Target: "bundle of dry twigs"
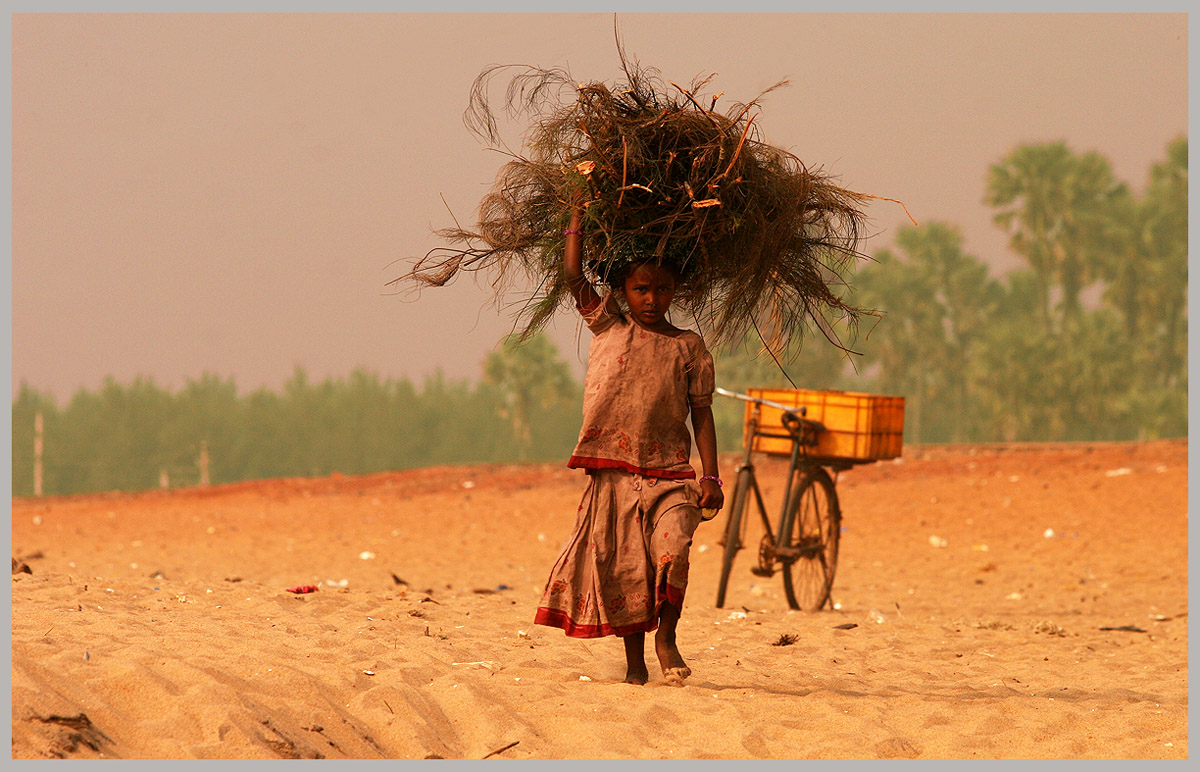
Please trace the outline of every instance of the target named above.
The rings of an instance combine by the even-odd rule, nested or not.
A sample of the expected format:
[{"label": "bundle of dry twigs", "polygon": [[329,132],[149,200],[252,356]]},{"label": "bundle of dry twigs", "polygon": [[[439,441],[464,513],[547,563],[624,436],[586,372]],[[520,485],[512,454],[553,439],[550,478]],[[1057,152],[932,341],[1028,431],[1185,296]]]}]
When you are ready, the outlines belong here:
[{"label": "bundle of dry twigs", "polygon": [[[711,343],[735,341],[753,327],[773,349],[782,350],[811,323],[841,347],[831,325],[852,330],[862,310],[847,303],[842,275],[861,254],[856,250],[865,218],[861,205],[868,196],[843,189],[790,153],[764,142],[756,121],[760,98],[781,82],[749,102],[717,110],[719,95],[700,97],[712,77],[694,79],[688,87],[663,83],[658,72],[630,61],[617,41],[626,82],[613,87],[597,82],[576,84],[565,70],[522,67],[510,78],[505,105],[510,112],[534,115],[524,154],[510,152],[492,191],[481,200],[477,226],[437,231],[454,246],[432,250],[402,279],[439,287],[464,271],[491,271],[499,294],[514,280],[532,281],[536,288],[519,309],[526,336],[542,328],[558,307],[571,301],[562,273],[563,230],[570,219],[572,201],[582,198],[585,208],[583,248],[589,270],[603,283],[621,263],[650,259],[670,263],[681,277],[676,303],[695,320]],[[464,120],[471,130],[498,147],[497,124],[486,95],[491,78],[512,66],[486,68],[475,81]]]}]

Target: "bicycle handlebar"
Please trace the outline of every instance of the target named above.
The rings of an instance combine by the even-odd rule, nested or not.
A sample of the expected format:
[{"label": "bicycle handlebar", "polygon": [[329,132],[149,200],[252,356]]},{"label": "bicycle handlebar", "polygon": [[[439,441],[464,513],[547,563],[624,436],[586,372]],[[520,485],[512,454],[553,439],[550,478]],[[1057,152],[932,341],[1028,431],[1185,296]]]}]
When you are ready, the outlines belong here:
[{"label": "bicycle handlebar", "polygon": [[775,402],[724,389],[720,387],[716,387],[715,391],[721,395],[775,408],[790,414],[796,414],[796,409],[800,410],[800,417],[806,414],[806,406],[792,407],[786,406]]},{"label": "bicycle handlebar", "polygon": [[721,395],[760,405],[771,407],[781,411],[780,420],[783,427],[798,441],[805,445],[815,445],[817,436],[826,429],[821,422],[811,420],[806,418],[807,406],[790,407],[779,403],[716,387],[715,391]]}]

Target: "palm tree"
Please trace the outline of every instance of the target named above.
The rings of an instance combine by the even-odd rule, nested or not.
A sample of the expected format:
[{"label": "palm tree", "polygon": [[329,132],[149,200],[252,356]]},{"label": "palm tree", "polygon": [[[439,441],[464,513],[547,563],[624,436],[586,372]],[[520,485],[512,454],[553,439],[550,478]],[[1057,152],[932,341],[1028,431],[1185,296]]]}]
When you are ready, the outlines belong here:
[{"label": "palm tree", "polygon": [[1108,160],[1094,152],[1076,156],[1063,141],[1045,144],[1020,146],[989,170],[985,202],[1000,209],[993,220],[1009,234],[1011,247],[1028,261],[1039,281],[1038,293],[1045,321],[1050,325],[1056,322],[1050,300],[1052,287],[1061,290],[1059,323],[1078,316],[1081,308],[1079,298],[1083,289],[1098,278],[1103,255],[1108,246],[1106,223],[1112,218],[1113,208],[1127,191],[1115,180]]},{"label": "palm tree", "polygon": [[1182,136],[1167,147],[1167,159],[1151,169],[1151,178],[1141,211],[1141,247],[1150,273],[1143,311],[1150,312],[1154,323],[1150,330],[1159,334],[1162,355],[1161,368],[1166,375],[1186,374],[1188,246],[1188,140]]}]

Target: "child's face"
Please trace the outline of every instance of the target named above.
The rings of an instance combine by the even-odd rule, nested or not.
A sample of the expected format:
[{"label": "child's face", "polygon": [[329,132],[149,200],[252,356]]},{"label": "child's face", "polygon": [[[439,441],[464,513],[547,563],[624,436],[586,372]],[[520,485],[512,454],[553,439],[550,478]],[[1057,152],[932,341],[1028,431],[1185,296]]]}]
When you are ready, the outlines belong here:
[{"label": "child's face", "polygon": [[624,285],[624,295],[631,312],[638,322],[648,327],[657,327],[664,324],[666,315],[676,290],[676,279],[674,273],[668,269],[650,264],[635,267],[626,278]]}]

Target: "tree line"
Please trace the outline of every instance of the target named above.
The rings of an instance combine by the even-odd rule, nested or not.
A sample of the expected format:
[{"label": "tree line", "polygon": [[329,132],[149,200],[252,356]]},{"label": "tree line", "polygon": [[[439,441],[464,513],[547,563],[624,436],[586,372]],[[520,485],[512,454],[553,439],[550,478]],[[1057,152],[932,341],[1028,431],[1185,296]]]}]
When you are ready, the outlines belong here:
[{"label": "tree line", "polygon": [[581,390],[564,388],[539,404],[537,419],[515,425],[509,393],[504,385],[487,379],[477,383],[449,380],[437,373],[418,386],[406,379],[389,379],[358,369],[345,378],[314,381],[298,368],[278,392],[264,388],[240,397],[234,382],[208,373],[172,393],[144,377],[123,385],[110,378],[95,392],[80,390],[61,408],[50,396],[22,385],[13,404],[13,496],[33,495],[35,415],[43,413],[43,494],[52,495],[195,485],[201,481],[201,450],[208,460],[207,478],[213,484],[265,478],[326,476],[335,472],[350,475],[423,466],[564,458],[573,446],[582,404]]},{"label": "tree line", "polygon": [[[864,317],[858,330],[832,328],[857,354],[850,356],[815,333],[789,351],[767,351],[759,339],[716,350],[718,384],[734,390],[791,386],[900,395],[906,397],[906,443],[1152,439],[1187,436],[1187,139],[1170,142],[1163,159],[1153,165],[1143,194],[1116,179],[1108,161],[1096,153],[1075,153],[1063,142],[1020,146],[986,170],[986,200],[1023,266],[994,278],[983,261],[966,253],[957,227],[935,221],[898,230],[894,249],[879,249],[846,280],[852,301],[877,315]],[[173,393],[144,378],[122,385],[110,378],[95,392],[80,390],[62,407],[49,395],[22,384],[13,401],[13,495],[33,494],[35,416],[41,412],[44,426],[43,493],[62,494],[197,484],[204,448],[211,483],[275,477],[356,474],[437,464],[566,459],[577,435],[583,389],[549,340],[539,336],[520,344],[509,338],[485,359],[481,381],[450,381],[437,373],[419,385],[357,370],[345,378],[313,382],[299,368],[279,392],[262,389],[240,397],[233,381],[206,374]],[[714,408],[721,447],[726,451],[740,447],[743,404],[718,397]]]}]

